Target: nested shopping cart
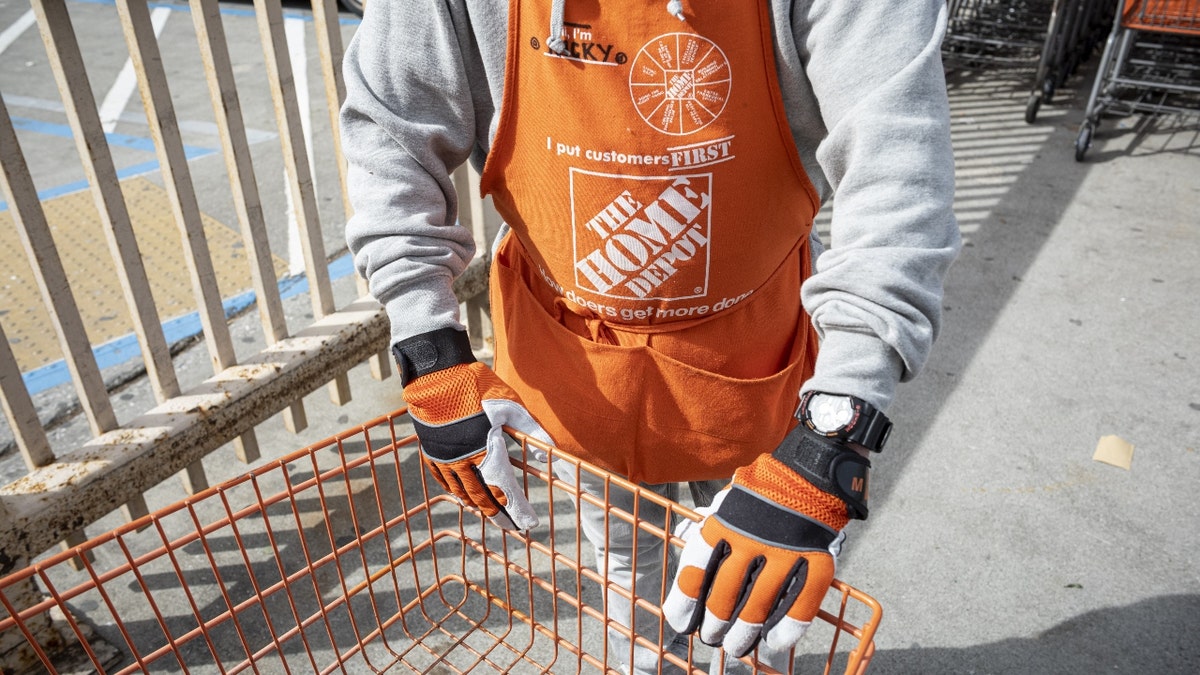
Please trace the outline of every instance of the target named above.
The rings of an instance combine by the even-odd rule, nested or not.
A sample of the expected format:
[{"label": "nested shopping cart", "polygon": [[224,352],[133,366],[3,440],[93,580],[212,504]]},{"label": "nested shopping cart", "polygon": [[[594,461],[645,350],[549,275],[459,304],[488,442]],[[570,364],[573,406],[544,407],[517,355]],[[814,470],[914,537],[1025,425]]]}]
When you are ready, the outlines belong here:
[{"label": "nested shopping cart", "polygon": [[1117,8],[1116,17],[1101,60],[1075,146],[1075,159],[1082,162],[1090,146],[1101,119],[1107,113],[1125,115],[1138,114],[1186,113],[1200,110],[1200,0],[1124,0]]},{"label": "nested shopping cart", "polygon": [[1034,78],[1026,108],[1025,120],[1034,124],[1041,105],[1051,102],[1055,93],[1091,55],[1109,33],[1114,7],[1119,0],[949,0],[947,30],[942,46],[943,59],[949,68],[970,70],[1003,69],[1024,72],[1032,70]]},{"label": "nested shopping cart", "polygon": [[1051,102],[1057,89],[1063,85],[1091,55],[1109,34],[1116,0],[1054,0],[1030,95],[1027,101],[1025,120],[1032,125],[1036,120],[1040,107]]},{"label": "nested shopping cart", "polygon": [[949,0],[947,31],[942,45],[943,59],[949,66],[962,68],[1030,66],[1037,63],[1046,35],[1049,20],[1057,0]]},{"label": "nested shopping cart", "polygon": [[[658,601],[608,583],[594,568],[594,554],[580,533],[577,507],[583,500],[607,509],[608,517],[633,524],[640,536],[662,538],[665,552],[682,545],[668,521],[697,517],[693,511],[548,447],[557,470],[526,459],[536,443],[522,438],[513,455],[543,525],[527,533],[505,532],[442,492],[422,470],[408,418],[400,410],[295,453],[0,579],[0,640],[29,672],[348,673],[615,673],[629,655],[609,653],[607,629],[629,633],[625,623],[604,614],[606,588],[633,599],[636,606],[658,617]],[[795,657],[796,671],[863,673],[871,659],[882,608],[867,595],[837,580]],[[612,489],[630,489],[667,510],[662,522],[652,522],[573,488],[584,472],[599,476]],[[720,654],[693,640],[682,654],[640,634],[632,642],[661,654],[664,662],[698,673]],[[0,668],[20,672],[20,663]]]}]

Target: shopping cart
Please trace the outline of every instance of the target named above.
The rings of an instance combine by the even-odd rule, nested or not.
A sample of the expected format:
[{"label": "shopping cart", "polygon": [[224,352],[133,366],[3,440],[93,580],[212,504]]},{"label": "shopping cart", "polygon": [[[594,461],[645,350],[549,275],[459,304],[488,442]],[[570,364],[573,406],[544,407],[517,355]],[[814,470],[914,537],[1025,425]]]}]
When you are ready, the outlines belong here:
[{"label": "shopping cart", "polygon": [[[693,511],[547,447],[557,468],[525,460],[537,442],[522,438],[515,462],[543,525],[527,533],[504,532],[442,492],[422,470],[408,418],[399,411],[290,455],[1,579],[0,644],[20,643],[8,659],[25,658],[30,671],[325,673],[329,672],[518,673],[615,672],[630,655],[610,653],[605,630],[630,631],[604,611],[606,589],[612,589],[658,617],[659,598],[646,598],[612,585],[594,569],[592,549],[580,535],[577,506],[584,500],[608,509],[608,517],[632,523],[640,534],[669,541],[663,552],[683,544],[672,532],[671,519],[698,517]],[[796,669],[862,673],[872,657],[881,608],[871,597],[835,581],[819,617],[795,655]],[[632,489],[668,511],[662,522],[652,522],[579,492],[554,474],[578,478],[583,472],[597,475],[613,489]],[[692,640],[685,656],[668,653],[659,642],[637,634],[634,643],[662,654],[666,662],[698,672],[720,654]]]},{"label": "shopping cart", "polygon": [[1035,122],[1041,105],[1050,103],[1057,89],[1063,85],[1090,56],[1109,34],[1116,0],[1055,0],[1050,16],[1036,71],[1035,78],[1026,108],[1025,121],[1031,125]]},{"label": "shopping cart", "polygon": [[951,67],[974,69],[984,66],[1017,67],[1031,67],[1038,62],[1056,0],[949,0],[947,31],[942,45],[943,59]]},{"label": "shopping cart", "polygon": [[1139,113],[1186,113],[1200,108],[1200,0],[1125,0],[1117,7],[1116,15],[1091,92],[1082,124],[1075,145],[1075,159],[1082,162],[1090,146],[1101,118],[1107,113],[1127,115]]},{"label": "shopping cart", "polygon": [[1108,33],[1116,0],[949,0],[947,30],[942,46],[943,59],[948,68],[972,70],[999,68],[1019,72],[1033,72],[1034,79],[1026,108],[1025,120],[1034,124],[1041,106],[1051,101],[1056,91],[1090,56]]}]

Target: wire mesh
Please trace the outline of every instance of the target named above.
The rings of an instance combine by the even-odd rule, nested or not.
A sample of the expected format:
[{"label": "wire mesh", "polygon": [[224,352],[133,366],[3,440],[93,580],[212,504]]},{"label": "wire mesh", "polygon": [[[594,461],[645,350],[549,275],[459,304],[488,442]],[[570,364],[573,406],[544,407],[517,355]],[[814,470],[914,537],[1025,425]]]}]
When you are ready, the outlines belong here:
[{"label": "wire mesh", "polygon": [[[624,621],[605,614],[605,591],[620,593],[657,619],[661,635],[660,597],[647,598],[616,585],[595,569],[593,549],[580,534],[579,505],[590,502],[637,529],[638,535],[661,538],[664,565],[683,542],[669,533],[678,518],[698,519],[693,511],[547,447],[560,475],[574,473],[574,482],[562,480],[543,463],[525,461],[535,441],[523,439],[515,460],[543,525],[526,533],[505,532],[439,490],[424,471],[402,410],[316,444],[0,579],[0,599],[8,615],[0,621],[0,651],[15,672],[69,672],[87,668],[99,673],[244,672],[600,673],[617,671],[630,655],[610,653],[606,630],[631,634]],[[872,598],[838,581],[793,661],[804,670],[863,672],[870,660],[881,609]],[[667,509],[663,522],[651,522],[573,487],[585,472]],[[692,640],[684,652],[669,653],[659,640],[638,634],[634,643],[661,656],[661,665],[698,673],[724,654]],[[748,656],[745,663],[772,673]]]},{"label": "wire mesh", "polygon": [[1200,0],[1125,0],[1121,22],[1125,27],[1137,30],[1143,30],[1191,35],[1200,35]]}]

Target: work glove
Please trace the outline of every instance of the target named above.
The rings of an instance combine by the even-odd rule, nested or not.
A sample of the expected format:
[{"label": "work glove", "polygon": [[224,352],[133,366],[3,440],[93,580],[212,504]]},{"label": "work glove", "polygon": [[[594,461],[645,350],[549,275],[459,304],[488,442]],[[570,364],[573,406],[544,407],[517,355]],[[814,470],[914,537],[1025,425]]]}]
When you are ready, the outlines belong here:
[{"label": "work glove", "polygon": [[[393,349],[401,374],[404,398],[418,438],[423,462],[438,483],[465,504],[476,507],[495,524],[505,529],[523,530],[537,527],[539,520],[516,477],[509,457],[503,425],[550,445],[551,438],[523,406],[518,395],[485,364],[475,360],[465,331],[442,329],[397,342]],[[536,450],[535,458],[545,462],[545,453]]]},{"label": "work glove", "polygon": [[786,436],[774,452],[760,456],[751,464],[736,470],[732,483],[718,494],[699,525],[686,520],[676,532],[686,540],[675,581],[662,608],[666,619],[674,629],[686,635],[697,631],[704,644],[723,647],[730,655],[741,658],[762,642],[779,653],[796,645],[811,624],[834,577],[837,556],[844,539],[843,529],[850,518],[866,518],[866,479],[870,461],[841,442],[816,435],[800,425]]}]

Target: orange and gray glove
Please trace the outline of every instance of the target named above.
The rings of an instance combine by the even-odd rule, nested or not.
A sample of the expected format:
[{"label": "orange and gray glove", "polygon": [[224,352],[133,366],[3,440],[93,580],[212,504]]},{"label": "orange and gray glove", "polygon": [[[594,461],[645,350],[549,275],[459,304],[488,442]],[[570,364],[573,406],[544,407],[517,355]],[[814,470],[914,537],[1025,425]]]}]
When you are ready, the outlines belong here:
[{"label": "orange and gray glove", "polygon": [[538,525],[539,521],[514,473],[502,427],[507,426],[550,445],[550,437],[523,406],[518,395],[485,364],[475,360],[466,332],[449,328],[422,334],[396,343],[392,349],[400,371],[404,397],[419,440],[423,462],[440,485],[467,505],[476,507],[495,524],[506,529],[529,529]]},{"label": "orange and gray glove", "polygon": [[806,632],[834,578],[836,559],[844,538],[842,530],[850,518],[865,518],[868,460],[841,441],[822,437],[798,425],[771,454],[764,454],[749,465],[738,469],[731,484],[717,496],[699,525],[686,520],[676,532],[686,540],[674,584],[662,608],[668,623],[682,634],[697,632],[704,643],[725,648],[732,656],[743,657],[761,642],[779,652],[794,646]]}]

